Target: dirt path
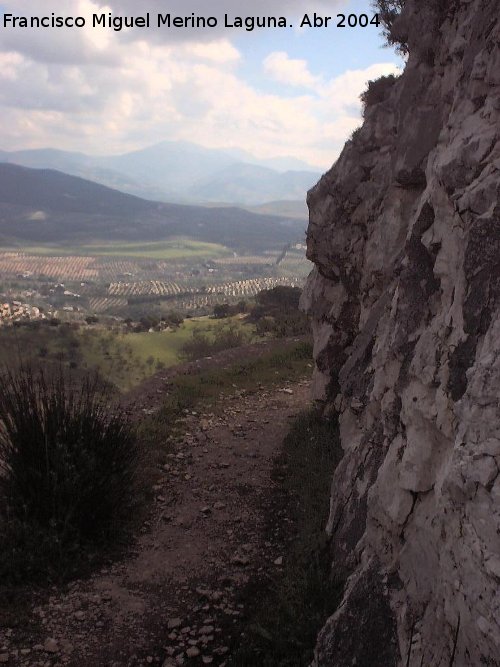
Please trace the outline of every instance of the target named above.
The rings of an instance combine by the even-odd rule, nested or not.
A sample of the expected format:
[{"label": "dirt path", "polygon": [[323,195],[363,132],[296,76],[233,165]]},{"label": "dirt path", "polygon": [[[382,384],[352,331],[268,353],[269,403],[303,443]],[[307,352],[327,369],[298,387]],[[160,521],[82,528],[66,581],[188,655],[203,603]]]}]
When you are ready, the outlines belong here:
[{"label": "dirt path", "polygon": [[276,339],[269,339],[219,352],[212,357],[206,357],[193,361],[175,365],[153,375],[128,392],[123,397],[122,403],[130,414],[142,417],[144,412],[151,412],[169,389],[169,385],[175,377],[186,375],[197,375],[204,371],[215,369],[221,370],[229,368],[243,360],[247,362],[258,359],[267,353],[282,352],[294,347],[301,341],[305,341],[309,338],[304,336]]},{"label": "dirt path", "polygon": [[57,592],[32,607],[30,627],[0,627],[0,664],[29,666],[118,667],[133,665],[224,665],[238,630],[238,622],[244,610],[238,595],[250,579],[264,569],[279,568],[281,564],[280,546],[264,539],[267,503],[271,498],[274,483],[271,478],[273,460],[288,429],[290,420],[309,403],[309,381],[255,394],[238,393],[227,399],[220,414],[193,414],[187,417],[185,437],[162,471],[161,479],[154,489],[156,500],[149,520],[130,555],[123,561],[99,572],[89,580],[75,582],[63,593]]}]

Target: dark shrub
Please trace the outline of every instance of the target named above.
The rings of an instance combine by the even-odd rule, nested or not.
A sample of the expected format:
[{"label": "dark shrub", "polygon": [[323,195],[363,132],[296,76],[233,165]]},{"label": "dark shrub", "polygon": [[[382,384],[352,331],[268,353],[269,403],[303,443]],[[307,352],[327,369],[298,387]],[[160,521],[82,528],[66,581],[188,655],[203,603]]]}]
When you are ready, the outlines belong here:
[{"label": "dark shrub", "polygon": [[213,355],[224,350],[240,347],[248,343],[248,336],[244,330],[235,326],[221,328],[213,334],[213,337],[196,330],[193,331],[191,339],[185,342],[181,349],[181,355],[188,360],[194,360]]},{"label": "dark shrub", "polygon": [[395,35],[394,25],[396,20],[400,15],[405,5],[406,0],[374,0],[373,4],[378,14],[380,20],[383,26],[383,35],[386,40],[388,46],[395,46],[397,51],[403,55],[408,54],[408,46],[406,38],[400,35]]},{"label": "dark shrub", "polygon": [[184,318],[182,314],[177,311],[170,311],[162,318],[166,321],[169,326],[177,327],[183,324]]},{"label": "dark shrub", "polygon": [[100,380],[87,378],[77,391],[62,372],[49,380],[43,373],[24,367],[16,374],[8,370],[0,380],[0,530],[3,535],[3,553],[0,559],[0,577],[12,578],[46,574],[55,569],[64,568],[80,554],[82,548],[99,545],[117,536],[131,512],[138,459],[138,451],[134,435],[123,415],[109,407],[109,397],[104,384]]},{"label": "dark shrub", "polygon": [[214,318],[219,319],[221,319],[229,317],[231,308],[230,309],[230,304],[226,303],[222,304],[216,304],[214,307],[213,312]]},{"label": "dark shrub", "polygon": [[362,93],[360,97],[362,102],[364,112],[368,108],[382,102],[387,98],[390,91],[397,79],[394,75],[389,75],[387,76],[383,76],[378,79],[369,81],[367,90]]},{"label": "dark shrub", "polygon": [[269,310],[279,308],[298,310],[301,293],[301,289],[297,287],[282,286],[278,286],[267,290],[263,290],[256,295],[256,302]]},{"label": "dark shrub", "polygon": [[263,290],[256,295],[257,305],[251,310],[249,319],[256,324],[256,332],[260,335],[272,334],[277,337],[283,337],[307,334],[310,330],[309,318],[299,310],[299,305],[301,290],[295,287],[279,286],[268,290]]},{"label": "dark shrub", "polygon": [[356,142],[360,137],[362,128],[361,127],[357,127],[352,133],[350,139],[352,142]]}]

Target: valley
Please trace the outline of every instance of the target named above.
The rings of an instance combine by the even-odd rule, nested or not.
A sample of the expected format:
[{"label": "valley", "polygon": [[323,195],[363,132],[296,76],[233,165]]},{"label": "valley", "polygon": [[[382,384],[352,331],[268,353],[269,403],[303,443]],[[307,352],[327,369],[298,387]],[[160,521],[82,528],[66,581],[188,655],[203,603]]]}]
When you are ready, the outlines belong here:
[{"label": "valley", "polygon": [[182,317],[210,316],[215,306],[251,300],[261,291],[279,286],[302,287],[311,265],[305,257],[304,233],[305,222],[288,201],[289,217],[254,212],[225,205],[221,207],[189,206],[150,201],[87,180],[50,169],[36,169],[0,162],[0,325],[20,325],[35,321],[56,321],[78,326],[99,320],[100,326],[120,328],[126,320],[136,322],[147,316],[164,322],[173,311]]}]

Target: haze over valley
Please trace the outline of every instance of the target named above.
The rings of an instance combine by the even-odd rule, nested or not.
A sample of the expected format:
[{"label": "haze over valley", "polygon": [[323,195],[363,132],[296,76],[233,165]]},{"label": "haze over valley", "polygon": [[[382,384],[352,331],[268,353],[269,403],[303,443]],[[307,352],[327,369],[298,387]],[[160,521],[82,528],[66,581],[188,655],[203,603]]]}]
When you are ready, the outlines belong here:
[{"label": "haze over valley", "polygon": [[53,169],[72,175],[77,176],[145,198],[171,202],[192,203],[219,203],[239,205],[261,205],[270,201],[291,200],[303,206],[306,191],[313,186],[321,173],[306,163],[294,158],[280,158],[260,160],[241,150],[223,150],[209,149],[186,142],[165,141],[134,152],[113,156],[94,156],[51,149],[25,150],[9,152],[0,150],[0,162],[42,169]]}]

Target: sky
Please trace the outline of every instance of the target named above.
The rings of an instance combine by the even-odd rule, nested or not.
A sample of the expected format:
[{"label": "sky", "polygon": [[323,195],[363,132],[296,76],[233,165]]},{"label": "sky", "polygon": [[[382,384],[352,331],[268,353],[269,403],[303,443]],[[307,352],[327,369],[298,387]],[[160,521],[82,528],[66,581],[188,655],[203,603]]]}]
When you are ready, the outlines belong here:
[{"label": "sky", "polygon": [[[384,47],[380,27],[336,28],[337,13],[374,15],[370,0],[237,0],[170,0],[167,6],[163,0],[33,0],[0,0],[0,12],[17,16],[82,16],[88,19],[86,28],[13,28],[0,25],[0,114],[2,118],[1,150],[49,147],[92,154],[118,154],[166,140],[190,141],[208,148],[240,148],[260,158],[292,156],[320,168],[331,166],[345,141],[360,123],[360,96],[368,80],[399,71],[403,64],[393,51]],[[219,20],[216,28],[134,28],[119,32],[91,25],[92,13],[110,13],[114,16],[142,16],[149,11],[155,24],[157,14],[214,16]],[[224,26],[224,13],[232,20],[235,16],[285,16],[288,28],[266,28],[250,32]],[[334,17],[327,28],[299,28],[303,14]]]}]

